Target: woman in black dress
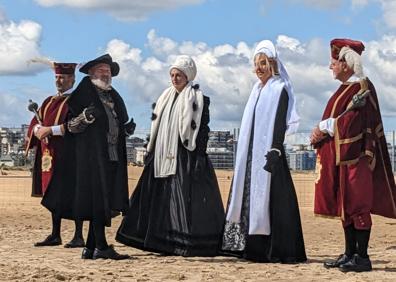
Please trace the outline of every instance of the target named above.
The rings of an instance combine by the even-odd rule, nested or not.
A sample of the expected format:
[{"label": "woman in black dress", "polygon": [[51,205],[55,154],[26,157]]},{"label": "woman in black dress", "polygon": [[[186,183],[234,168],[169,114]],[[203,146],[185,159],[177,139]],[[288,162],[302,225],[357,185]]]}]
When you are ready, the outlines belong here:
[{"label": "woman in black dress", "polygon": [[253,88],[244,112],[238,143],[235,171],[229,198],[222,244],[222,248],[225,253],[235,254],[252,261],[293,263],[306,261],[306,256],[297,199],[294,187],[287,163],[283,145],[285,133],[294,133],[297,128],[299,118],[295,110],[295,100],[289,78],[285,69],[279,59],[274,45],[267,39],[258,44],[254,55],[255,72],[259,79]]},{"label": "woman in black dress", "polygon": [[196,64],[189,56],[179,56],[170,68],[172,86],[166,89],[155,104],[152,119],[150,140],[147,147],[148,152],[145,162],[145,167],[135,190],[130,199],[130,207],[117,233],[116,240],[124,244],[144,250],[168,254],[187,256],[213,256],[217,254],[224,222],[224,211],[216,177],[211,163],[207,156],[206,151],[209,129],[209,98],[203,95],[198,86],[191,84],[196,75]]}]

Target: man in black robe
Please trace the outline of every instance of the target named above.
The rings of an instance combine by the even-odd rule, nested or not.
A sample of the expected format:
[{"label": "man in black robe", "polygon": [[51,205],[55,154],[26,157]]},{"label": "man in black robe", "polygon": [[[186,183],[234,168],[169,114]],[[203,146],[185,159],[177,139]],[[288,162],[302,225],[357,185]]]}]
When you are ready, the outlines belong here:
[{"label": "man in black robe", "polygon": [[71,118],[68,123],[68,130],[75,135],[76,157],[76,195],[74,205],[74,214],[77,219],[89,220],[90,224],[86,245],[82,254],[82,259],[98,259],[98,258],[119,260],[129,258],[129,256],[118,254],[113,247],[108,245],[105,236],[105,226],[111,226],[111,216],[127,210],[128,206],[128,186],[127,177],[126,136],[133,134],[135,126],[132,118],[128,123],[128,115],[122,98],[111,85],[112,77],[119,74],[119,65],[113,61],[110,55],[106,54],[87,63],[80,68],[80,72],[88,74],[79,84],[68,101]]}]

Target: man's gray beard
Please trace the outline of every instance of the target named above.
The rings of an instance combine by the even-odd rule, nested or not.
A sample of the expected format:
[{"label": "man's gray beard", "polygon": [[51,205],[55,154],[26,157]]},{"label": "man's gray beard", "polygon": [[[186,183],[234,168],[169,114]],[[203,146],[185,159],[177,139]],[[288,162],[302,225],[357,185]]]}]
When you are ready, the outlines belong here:
[{"label": "man's gray beard", "polygon": [[111,88],[111,78],[109,82],[110,83],[107,83],[98,78],[91,78],[91,82],[97,87],[103,90],[111,90],[112,86]]}]

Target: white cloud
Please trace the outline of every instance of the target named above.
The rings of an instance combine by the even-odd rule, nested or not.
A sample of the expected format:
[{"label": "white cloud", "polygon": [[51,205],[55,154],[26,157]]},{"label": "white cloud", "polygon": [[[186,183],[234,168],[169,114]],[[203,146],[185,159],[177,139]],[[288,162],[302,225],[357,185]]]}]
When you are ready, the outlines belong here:
[{"label": "white cloud", "polygon": [[[199,83],[205,95],[210,96],[211,127],[215,129],[239,127],[244,107],[256,78],[253,72],[252,59],[252,53],[256,44],[248,44],[244,42],[240,42],[234,45],[228,44],[210,46],[204,42],[176,41],[170,38],[158,36],[153,29],[147,36],[147,43],[144,50],[136,47],[131,44],[119,39],[114,39],[108,42],[106,49],[120,65],[121,69],[116,81],[126,87],[127,91],[122,93],[128,108],[133,108],[130,114],[140,120],[144,120],[146,124],[139,124],[139,128],[149,128],[150,106],[170,83],[169,74],[169,66],[177,55],[182,54],[191,55],[197,63],[198,73],[195,83]],[[322,112],[328,99],[337,88],[340,83],[333,80],[331,72],[328,67],[330,55],[329,43],[317,38],[304,41],[284,35],[278,35],[276,42],[280,58],[286,67],[291,78],[298,103],[298,107],[301,118],[301,130],[308,130],[320,120]],[[376,87],[384,116],[392,116],[396,111],[396,106],[393,102],[396,97],[396,36],[388,35],[365,43],[366,51],[362,54],[366,73]],[[33,92],[29,86],[29,93],[17,90],[21,93],[18,97],[10,93],[0,92],[0,124],[19,124],[18,120],[27,121],[30,113],[22,113],[16,114],[14,109],[26,104],[26,97],[35,98],[39,103],[44,97],[42,91]],[[33,32],[27,32],[31,38],[38,38]]]},{"label": "white cloud", "polygon": [[319,0],[321,1],[315,0],[287,0],[290,2],[299,4],[300,3],[301,3],[309,7],[312,7],[320,9],[335,9],[340,7],[342,3],[342,0]]},{"label": "white cloud", "polygon": [[0,9],[0,23],[6,21],[6,16],[5,12],[1,9],[1,6]]},{"label": "white cloud", "polygon": [[[127,103],[142,104],[147,105],[155,101],[166,87],[170,85],[168,70],[169,66],[177,55],[184,54],[192,56],[196,62],[198,70],[198,74],[195,82],[200,84],[201,88],[211,99],[211,127],[216,128],[231,128],[239,126],[244,107],[256,78],[252,71],[251,57],[256,44],[249,45],[244,42],[240,42],[234,46],[229,44],[210,46],[203,42],[178,42],[166,37],[159,37],[153,30],[148,33],[148,42],[146,47],[152,51],[152,56],[142,58],[140,50],[120,40],[113,40],[107,45],[107,50],[121,66],[120,79],[133,94],[126,98]],[[287,69],[292,80],[301,118],[301,130],[308,130],[320,120],[324,108],[329,98],[338,87],[339,82],[333,80],[329,66],[330,52],[328,43],[316,38],[304,42],[286,35],[279,35],[276,42],[280,57]],[[396,37],[386,36],[378,40],[366,43],[366,51],[363,56],[368,76],[375,84],[384,113],[388,115],[396,111],[396,107],[393,102],[396,98],[396,83],[393,79],[396,75]],[[148,119],[150,115],[148,106],[146,112],[142,114],[148,117],[144,129],[149,127]],[[131,52],[140,56],[130,56]]]},{"label": "white cloud", "polygon": [[4,13],[2,15],[0,9],[0,75],[27,75],[35,73],[44,68],[44,66],[35,64],[29,65],[27,61],[35,57],[41,57],[39,46],[42,28],[41,25],[33,21],[27,20],[23,20],[18,23],[7,20]]},{"label": "white cloud", "polygon": [[383,11],[383,17],[384,21],[389,28],[394,29],[396,28],[396,1],[392,0],[378,0],[381,4]]},{"label": "white cloud", "polygon": [[42,89],[38,88],[33,85],[26,85],[15,88],[11,91],[6,91],[0,90],[0,127],[17,127],[23,124],[29,123],[33,115],[27,108],[28,104],[28,99],[31,99],[36,102],[40,105],[43,101],[45,97],[54,94],[47,93]]},{"label": "white cloud", "polygon": [[98,11],[102,11],[108,13],[118,19],[124,21],[136,21],[145,19],[150,14],[157,11],[175,9],[182,6],[199,4],[205,1],[203,0],[155,0],[151,1],[131,0],[34,0],[40,5],[46,7],[61,6],[78,9]]},{"label": "white cloud", "polygon": [[353,8],[358,8],[367,6],[369,4],[369,0],[352,0],[351,3]]},{"label": "white cloud", "polygon": [[[230,128],[239,126],[244,107],[256,78],[252,71],[253,67],[251,60],[255,44],[250,46],[244,42],[240,42],[234,46],[229,44],[210,46],[203,42],[177,42],[169,38],[157,36],[156,31],[152,30],[147,34],[148,42],[146,47],[152,51],[152,56],[144,58],[140,56],[142,51],[120,40],[111,40],[106,49],[121,66],[120,79],[128,88],[130,93],[138,93],[138,95],[125,98],[134,103],[144,103],[148,104],[155,101],[166,87],[170,84],[168,70],[176,55],[185,54],[192,56],[196,62],[198,70],[198,74],[195,82],[200,84],[201,88],[211,99],[211,127],[216,128]],[[303,112],[307,108],[323,108],[325,102],[330,95],[329,89],[334,89],[337,84],[332,81],[331,74],[328,69],[328,56],[323,57],[323,53],[328,51],[328,46],[315,39],[302,45],[299,40],[283,35],[279,35],[277,42],[279,52],[293,80],[300,107]],[[303,127],[310,128],[313,119],[317,120],[321,117],[319,111],[308,111],[310,115],[304,114]],[[131,53],[139,55],[137,60]],[[146,112],[148,118],[150,113]]]}]

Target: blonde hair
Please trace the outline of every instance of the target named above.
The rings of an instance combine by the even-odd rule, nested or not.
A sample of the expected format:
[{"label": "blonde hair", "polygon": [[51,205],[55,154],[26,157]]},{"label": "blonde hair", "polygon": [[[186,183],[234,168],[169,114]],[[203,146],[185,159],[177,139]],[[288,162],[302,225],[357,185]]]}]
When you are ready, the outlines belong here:
[{"label": "blonde hair", "polygon": [[[276,58],[270,58],[264,53],[260,53],[262,52],[258,53],[257,53],[254,58],[254,64],[256,67],[256,59],[260,56],[264,56],[265,58],[266,64],[266,68],[269,68],[273,76],[279,75],[279,69]],[[254,71],[255,73],[255,70]]]}]

